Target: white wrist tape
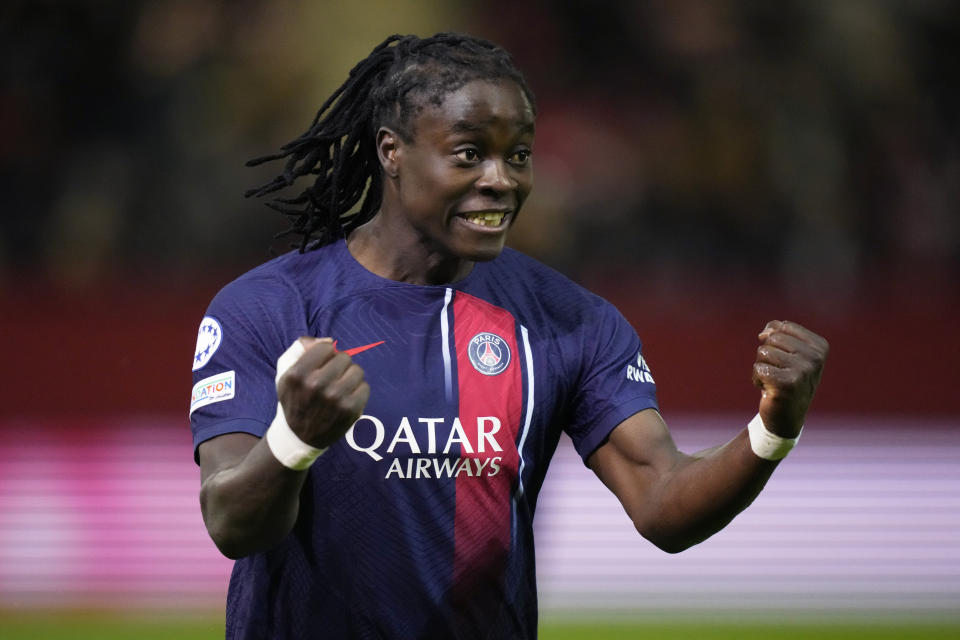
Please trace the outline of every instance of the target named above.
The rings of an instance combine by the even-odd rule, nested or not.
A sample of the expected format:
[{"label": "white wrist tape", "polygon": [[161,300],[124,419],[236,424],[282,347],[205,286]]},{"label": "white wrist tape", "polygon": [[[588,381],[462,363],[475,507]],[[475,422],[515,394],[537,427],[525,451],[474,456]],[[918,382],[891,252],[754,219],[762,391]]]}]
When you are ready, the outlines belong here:
[{"label": "white wrist tape", "polygon": [[[305,470],[327,449],[314,447],[304,442],[295,434],[286,421],[282,405],[278,400],[276,416],[267,430],[265,437],[270,450],[280,463],[286,467],[295,470]],[[278,358],[277,367],[276,381],[305,353],[305,348],[298,339]]]},{"label": "white wrist tape", "polygon": [[794,438],[783,438],[769,431],[765,426],[759,413],[748,423],[748,431],[752,450],[758,457],[768,460],[779,460],[783,458],[792,450],[799,440],[802,431]]}]

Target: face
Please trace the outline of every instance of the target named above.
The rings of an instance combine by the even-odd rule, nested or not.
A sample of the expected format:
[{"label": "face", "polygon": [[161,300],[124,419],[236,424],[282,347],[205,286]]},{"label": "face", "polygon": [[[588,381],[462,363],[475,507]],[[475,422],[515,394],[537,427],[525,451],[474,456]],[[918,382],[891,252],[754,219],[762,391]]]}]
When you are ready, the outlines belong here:
[{"label": "face", "polygon": [[393,182],[390,204],[385,194],[384,205],[393,207],[412,243],[444,260],[467,261],[489,261],[501,253],[507,234],[532,186],[532,150],[534,135],[534,116],[532,108],[520,87],[511,81],[484,81],[478,79],[449,94],[439,106],[427,105],[412,121],[413,141],[395,140],[395,146],[385,155],[382,132],[380,150],[388,180]]}]

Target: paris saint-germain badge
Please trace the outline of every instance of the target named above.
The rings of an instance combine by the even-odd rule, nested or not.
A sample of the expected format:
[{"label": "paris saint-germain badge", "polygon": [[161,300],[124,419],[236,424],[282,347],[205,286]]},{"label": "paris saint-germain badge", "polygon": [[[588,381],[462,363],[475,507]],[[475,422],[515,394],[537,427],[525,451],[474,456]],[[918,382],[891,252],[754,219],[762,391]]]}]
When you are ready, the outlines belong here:
[{"label": "paris saint-germain badge", "polygon": [[468,352],[471,363],[476,370],[485,375],[491,376],[501,374],[510,363],[511,355],[509,347],[504,339],[493,333],[482,332],[473,337],[470,342]]}]

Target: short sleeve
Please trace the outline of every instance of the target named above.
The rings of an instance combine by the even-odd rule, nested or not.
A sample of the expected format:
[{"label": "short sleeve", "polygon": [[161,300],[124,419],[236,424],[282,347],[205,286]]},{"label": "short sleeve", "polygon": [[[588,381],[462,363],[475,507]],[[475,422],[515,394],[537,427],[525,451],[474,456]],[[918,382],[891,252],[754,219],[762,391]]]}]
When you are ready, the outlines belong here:
[{"label": "short sleeve", "polygon": [[571,418],[566,430],[584,462],[594,450],[601,445],[616,426],[635,413],[649,408],[658,409],[654,379],[642,353],[642,344],[635,330],[616,308],[605,300],[597,306],[595,322],[586,323],[581,356],[582,367],[578,385],[573,391]]},{"label": "short sleeve", "polygon": [[306,320],[301,299],[286,282],[276,276],[256,275],[252,272],[226,286],[213,299],[199,327],[197,345],[193,363],[193,385],[190,404],[190,417],[195,459],[200,443],[225,433],[242,432],[262,437],[276,412],[277,400],[275,384],[276,360],[297,337],[306,334]]}]

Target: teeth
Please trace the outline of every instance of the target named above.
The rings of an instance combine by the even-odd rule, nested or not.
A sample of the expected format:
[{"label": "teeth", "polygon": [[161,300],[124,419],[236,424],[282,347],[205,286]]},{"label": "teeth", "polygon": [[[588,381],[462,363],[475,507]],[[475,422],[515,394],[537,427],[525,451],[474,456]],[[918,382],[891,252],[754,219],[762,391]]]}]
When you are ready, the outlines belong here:
[{"label": "teeth", "polygon": [[482,212],[484,213],[469,214],[463,217],[470,222],[482,226],[489,226],[494,227],[499,226],[502,222],[505,214],[501,212]]}]

